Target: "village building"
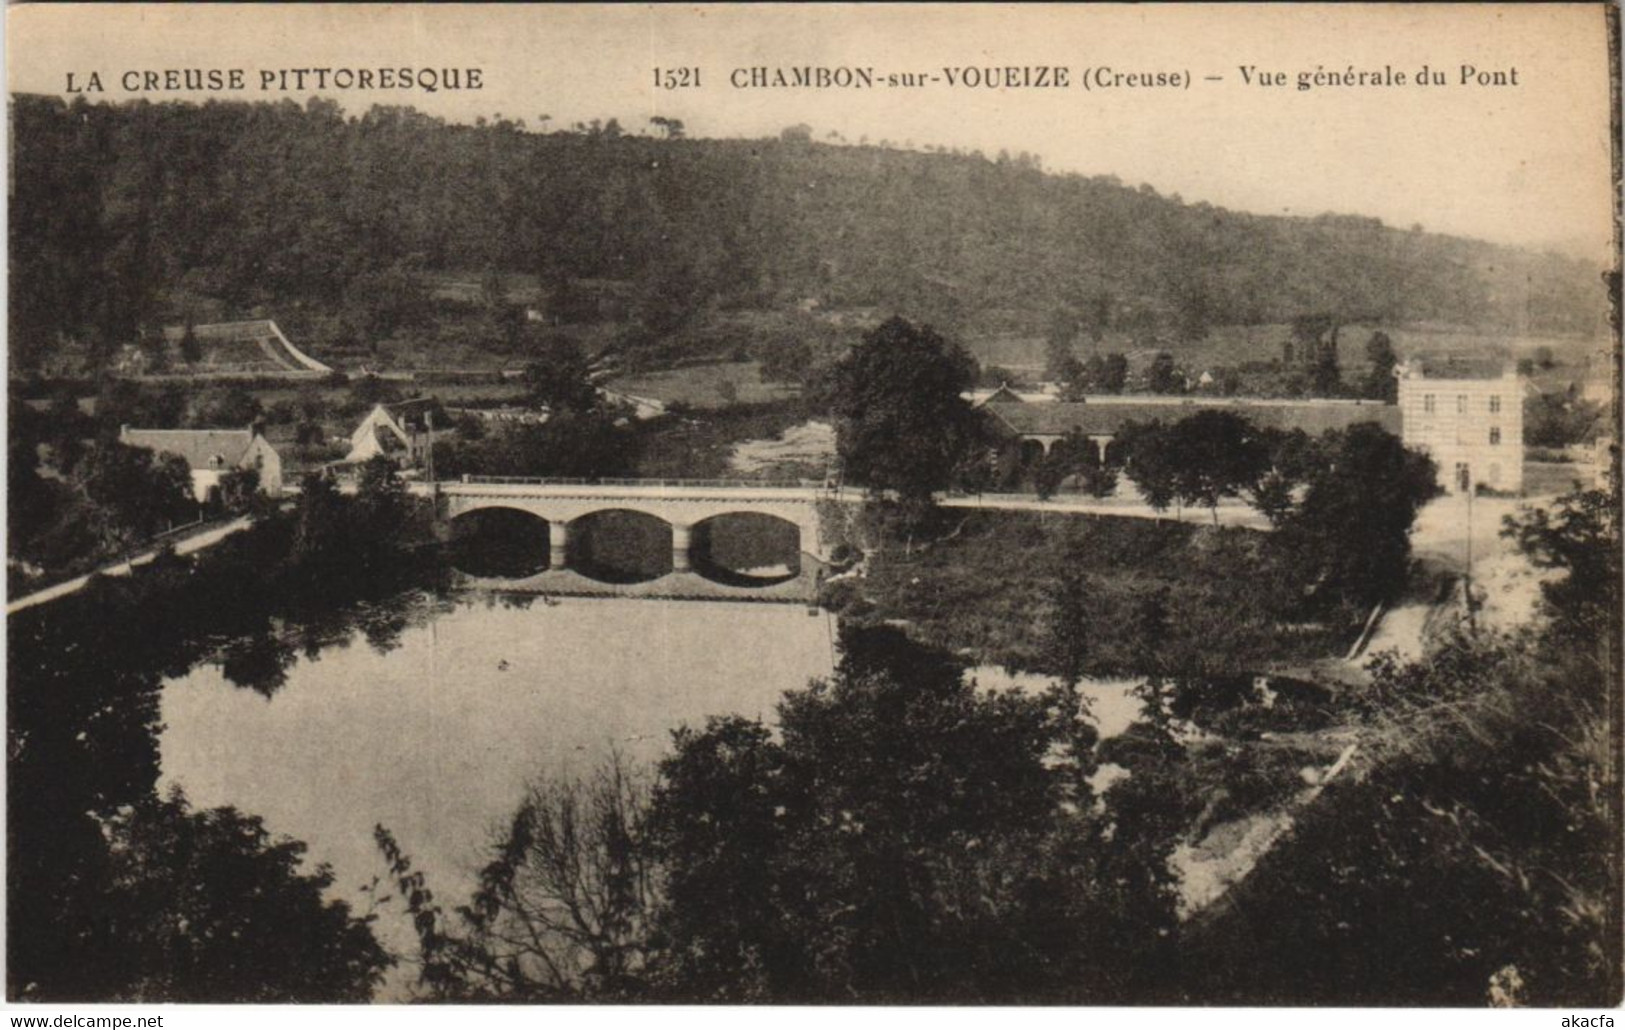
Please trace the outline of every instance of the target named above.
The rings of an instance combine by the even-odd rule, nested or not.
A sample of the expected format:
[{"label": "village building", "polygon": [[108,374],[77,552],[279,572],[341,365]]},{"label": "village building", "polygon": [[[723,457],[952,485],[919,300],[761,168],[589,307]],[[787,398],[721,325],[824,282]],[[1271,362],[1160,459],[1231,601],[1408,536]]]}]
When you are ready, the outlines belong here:
[{"label": "village building", "polygon": [[1453,494],[1481,488],[1516,494],[1523,490],[1523,417],[1524,379],[1511,366],[1487,368],[1457,364],[1431,375],[1418,360],[1398,368],[1398,407],[1402,414],[1402,439],[1407,446],[1429,455],[1438,464],[1440,485]]},{"label": "village building", "polygon": [[418,398],[401,402],[376,404],[352,433],[350,451],[343,460],[347,463],[361,463],[381,454],[390,458],[403,468],[418,468],[425,463],[431,444],[454,439],[457,433],[452,417],[435,398]]},{"label": "village building", "polygon": [[1375,422],[1396,435],[1400,430],[1400,411],[1396,406],[1376,401],[1314,399],[1291,400],[1103,395],[1087,397],[1083,401],[1023,402],[1018,395],[1005,391],[979,406],[989,417],[996,432],[1019,442],[1024,462],[1038,461],[1059,441],[1075,430],[1093,442],[1104,461],[1109,445],[1126,424],[1159,421],[1168,425],[1204,410],[1232,411],[1260,428],[1300,429],[1312,436],[1364,422]]},{"label": "village building", "polygon": [[1042,404],[1054,402],[1057,398],[1056,393],[1041,391],[1019,391],[1005,383],[996,388],[975,388],[960,395],[976,406],[1001,403],[1035,403]]},{"label": "village building", "polygon": [[160,454],[177,455],[186,461],[190,470],[194,497],[200,503],[206,503],[217,497],[222,477],[235,470],[254,470],[258,473],[260,491],[271,497],[280,496],[282,484],[282,460],[277,450],[256,427],[240,430],[214,429],[135,429],[125,425],[120,432],[120,442],[129,446],[146,448]]}]

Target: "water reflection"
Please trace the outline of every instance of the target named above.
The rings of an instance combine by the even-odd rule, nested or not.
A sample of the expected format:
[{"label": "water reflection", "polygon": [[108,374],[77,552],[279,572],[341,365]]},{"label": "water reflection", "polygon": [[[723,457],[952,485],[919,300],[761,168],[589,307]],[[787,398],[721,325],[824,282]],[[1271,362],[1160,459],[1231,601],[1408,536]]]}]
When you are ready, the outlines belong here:
[{"label": "water reflection", "polygon": [[[781,693],[832,671],[831,617],[796,606],[610,599],[557,600],[507,595],[468,595],[452,601],[414,593],[392,604],[367,606],[352,615],[345,639],[311,650],[310,639],[244,639],[166,685],[161,696],[161,790],[180,783],[197,808],[228,804],[264,817],[267,828],[308,842],[310,860],[333,865],[337,893],[364,909],[362,887],[383,870],[371,840],[374,824],[389,825],[443,898],[467,897],[483,844],[535,776],[588,772],[616,747],[634,762],[651,763],[666,751],[672,728],[728,712],[771,720]],[[383,919],[378,930],[386,945],[405,947],[405,927]]]}]

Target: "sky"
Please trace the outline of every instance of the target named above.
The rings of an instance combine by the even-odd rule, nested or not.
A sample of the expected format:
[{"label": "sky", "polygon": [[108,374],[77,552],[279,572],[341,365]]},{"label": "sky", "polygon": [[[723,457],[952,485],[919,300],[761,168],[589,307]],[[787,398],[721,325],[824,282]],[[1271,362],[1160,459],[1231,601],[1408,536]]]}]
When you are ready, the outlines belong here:
[{"label": "sky", "polygon": [[[614,116],[631,131],[648,130],[651,116],[682,119],[692,137],[760,137],[802,122],[826,137],[1038,154],[1049,171],[1114,176],[1184,198],[1252,212],[1309,215],[1330,211],[1377,216],[1387,223],[1541,248],[1554,247],[1607,264],[1612,252],[1608,67],[1603,5],[864,5],[794,6],[348,6],[14,6],[7,11],[7,75],[12,91],[64,94],[97,72],[105,89],[90,100],[332,97],[354,114],[375,103],[406,104],[456,121],[501,115],[555,125]],[[965,67],[1046,66],[1068,68],[1070,87],[985,90],[946,85],[862,90],[736,88],[730,81],[738,69],[800,66],[871,68],[878,74]],[[481,69],[480,91],[347,90],[260,92],[259,72],[291,68],[373,68]],[[125,71],[242,68],[248,89],[232,93],[130,92],[120,86]],[[1188,75],[1189,87],[1083,89],[1084,71]],[[1297,87],[1297,75],[1316,71],[1405,73],[1405,85]],[[655,68],[699,68],[699,88],[654,89]],[[1245,82],[1243,67],[1288,74],[1286,87]],[[1498,75],[1501,84],[1460,84],[1463,65]],[[1413,83],[1423,65],[1446,76],[1446,85]]]}]

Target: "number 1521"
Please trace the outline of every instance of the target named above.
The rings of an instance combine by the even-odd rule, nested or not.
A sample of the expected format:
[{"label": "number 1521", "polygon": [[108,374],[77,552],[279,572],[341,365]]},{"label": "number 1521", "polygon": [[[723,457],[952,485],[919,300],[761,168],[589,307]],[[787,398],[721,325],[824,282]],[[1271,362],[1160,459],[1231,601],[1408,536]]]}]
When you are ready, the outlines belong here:
[{"label": "number 1521", "polygon": [[686,88],[696,88],[700,86],[700,67],[661,68],[653,68],[654,88],[659,89],[672,90]]}]

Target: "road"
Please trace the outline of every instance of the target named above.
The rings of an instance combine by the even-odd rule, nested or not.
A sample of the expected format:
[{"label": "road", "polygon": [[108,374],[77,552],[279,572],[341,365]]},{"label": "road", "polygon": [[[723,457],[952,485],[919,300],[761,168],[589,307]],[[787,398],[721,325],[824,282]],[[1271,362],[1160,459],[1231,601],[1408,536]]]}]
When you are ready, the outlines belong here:
[{"label": "road", "polygon": [[[1212,526],[1215,514],[1203,507],[1187,507],[1159,512],[1137,498],[1098,499],[1080,495],[1061,495],[1042,500],[1030,494],[987,494],[978,496],[944,498],[938,503],[946,507],[1084,514],[1178,521]],[[1266,517],[1242,502],[1223,502],[1216,508],[1217,520],[1220,525],[1265,529],[1271,528]]]},{"label": "road", "polygon": [[[1412,534],[1412,551],[1418,559],[1455,574],[1466,573],[1470,556],[1476,615],[1480,626],[1505,631],[1513,630],[1537,618],[1541,583],[1556,573],[1535,569],[1513,542],[1501,537],[1502,520],[1524,508],[1549,506],[1554,497],[1492,498],[1449,495],[1433,500],[1419,512]],[[1399,601],[1384,615],[1358,662],[1363,664],[1370,655],[1393,650],[1404,660],[1419,660],[1427,650],[1428,626],[1442,609],[1460,605],[1459,592],[1444,600],[1411,597]]]},{"label": "road", "polygon": [[[129,574],[134,567],[151,562],[163,549],[160,544],[128,560],[102,567],[93,573],[60,583],[7,603],[7,610],[9,614],[77,592],[95,575],[121,576]],[[176,553],[184,555],[205,549],[252,524],[252,517],[243,516],[232,521],[177,541],[174,548]]]}]

